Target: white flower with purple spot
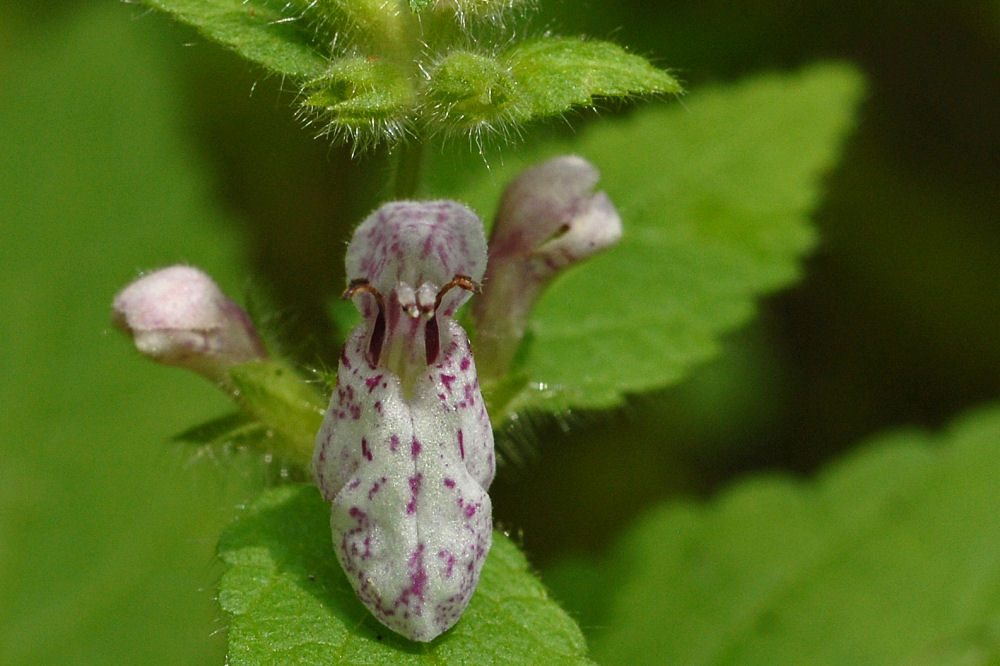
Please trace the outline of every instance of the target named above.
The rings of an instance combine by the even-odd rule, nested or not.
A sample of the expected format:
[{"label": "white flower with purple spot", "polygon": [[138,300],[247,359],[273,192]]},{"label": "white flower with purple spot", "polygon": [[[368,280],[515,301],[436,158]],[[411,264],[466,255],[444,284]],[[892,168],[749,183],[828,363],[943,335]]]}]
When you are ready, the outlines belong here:
[{"label": "white flower with purple spot", "polygon": [[481,394],[468,337],[452,315],[479,287],[487,259],[483,224],[470,209],[454,201],[413,202],[403,201],[383,205],[357,228],[345,259],[350,284],[345,293],[361,311],[364,320],[349,334],[341,355],[336,388],[317,438],[313,462],[314,475],[325,500],[332,501],[331,522],[336,554],[360,600],[384,625],[413,640],[430,641],[456,623],[470,601],[492,541],[491,502],[486,492],[496,472],[492,429]]}]

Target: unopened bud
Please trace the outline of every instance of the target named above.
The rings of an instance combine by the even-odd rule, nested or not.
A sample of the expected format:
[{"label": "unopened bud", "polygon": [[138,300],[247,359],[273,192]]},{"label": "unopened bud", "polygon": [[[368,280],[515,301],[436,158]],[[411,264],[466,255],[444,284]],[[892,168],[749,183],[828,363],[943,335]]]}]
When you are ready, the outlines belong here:
[{"label": "unopened bud", "polygon": [[266,357],[266,352],[247,314],[224,294],[207,274],[190,266],[176,265],[153,272],[133,282],[119,293],[113,301],[112,323],[132,337],[137,349],[146,356],[158,362],[194,370],[214,382],[229,386],[229,367]]},{"label": "unopened bud", "polygon": [[500,376],[507,369],[523,336],[530,312],[545,286],[562,270],[618,242],[623,232],[620,217],[606,193],[592,191],[599,179],[599,172],[592,164],[577,156],[563,156],[548,161],[519,175],[506,189],[500,203],[489,243],[489,256],[482,297],[475,304],[473,313],[477,323],[477,354],[482,375]]}]

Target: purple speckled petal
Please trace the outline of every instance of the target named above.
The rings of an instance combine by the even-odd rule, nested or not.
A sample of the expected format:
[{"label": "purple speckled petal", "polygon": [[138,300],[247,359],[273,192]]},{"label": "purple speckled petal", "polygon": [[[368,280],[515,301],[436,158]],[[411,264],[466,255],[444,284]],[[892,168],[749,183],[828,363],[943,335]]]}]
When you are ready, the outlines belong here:
[{"label": "purple speckled petal", "polygon": [[591,192],[599,179],[599,171],[591,164],[578,156],[563,156],[545,162],[521,174],[507,186],[498,209],[490,244],[490,262],[498,262],[510,257],[535,257],[535,263],[530,268],[537,273],[544,274],[581,260],[616,243],[622,235],[621,220],[605,192]]},{"label": "purple speckled petal", "polygon": [[[481,220],[466,206],[449,199],[428,202],[398,201],[383,205],[368,217],[357,229],[347,252],[345,263],[349,279],[365,278],[380,294],[389,295],[403,283],[415,291],[424,283],[431,285],[433,295],[456,275],[465,275],[477,281],[482,278],[486,265],[486,243]],[[450,294],[451,300],[441,311],[452,314],[469,296],[460,290]]]},{"label": "purple speckled petal", "polygon": [[[481,276],[486,254],[481,222],[465,208],[451,202],[405,203],[405,216],[397,204],[388,204],[361,225],[350,248],[348,264],[359,270],[363,263],[369,271],[348,276],[368,281],[360,292],[365,320],[350,335],[341,354],[337,386],[318,437],[313,462],[314,476],[325,499],[332,502],[331,521],[336,554],[360,600],[384,625],[413,640],[430,641],[457,622],[474,592],[492,537],[491,505],[487,492],[495,471],[492,429],[484,405],[466,332],[443,309],[438,291],[454,279],[448,272],[462,268],[472,280]],[[405,252],[397,256],[394,247],[413,251],[442,241],[441,251],[417,255],[419,267],[397,265],[411,260]],[[435,256],[447,265],[444,272],[429,259]],[[373,351],[372,339],[378,335],[383,342]],[[448,239],[465,247],[457,249],[440,239]],[[458,215],[439,219],[441,210]],[[476,256],[462,256],[471,246]],[[456,286],[448,291],[464,291],[468,287]],[[419,220],[422,209],[429,222]],[[427,341],[433,335],[435,350]]]}]

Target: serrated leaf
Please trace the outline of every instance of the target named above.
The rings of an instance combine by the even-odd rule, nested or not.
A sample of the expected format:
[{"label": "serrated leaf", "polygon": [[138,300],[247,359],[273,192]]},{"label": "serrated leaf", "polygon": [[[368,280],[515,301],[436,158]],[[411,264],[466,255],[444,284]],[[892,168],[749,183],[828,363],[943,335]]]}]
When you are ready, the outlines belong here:
[{"label": "serrated leaf", "polygon": [[625,231],[621,244],[573,269],[557,280],[539,301],[513,372],[527,373],[532,385],[494,413],[495,425],[506,414],[526,408],[557,410],[567,407],[611,407],[628,394],[678,382],[694,364],[714,356],[721,336],[750,318],[756,299],[792,282],[799,275],[801,259],[816,241],[808,217],[820,193],[820,178],[835,160],[862,88],[859,76],[847,66],[826,64],[794,74],[766,74],[739,84],[698,91],[686,99],[685,107],[647,108],[625,119],[593,126],[570,141],[547,141],[517,155],[494,160],[490,171],[472,161],[433,170],[432,194],[467,200],[488,219],[494,210],[503,184],[525,169],[557,154],[580,153],[603,172],[600,184],[622,214]]},{"label": "serrated leaf", "polygon": [[808,483],[773,477],[743,481],[707,505],[665,504],[651,512],[628,532],[605,563],[576,564],[551,576],[556,590],[581,602],[596,659],[602,663],[634,663],[653,653],[664,663],[704,664],[791,663],[825,664],[994,663],[1000,658],[1000,465],[1000,407],[968,415],[939,436],[908,430],[879,438]]},{"label": "serrated leaf", "polygon": [[621,97],[659,93],[681,93],[682,87],[670,74],[654,67],[644,58],[628,53],[620,47],[609,42],[562,38],[544,38],[519,44],[507,52],[506,57],[511,72],[518,84],[518,93],[526,99],[522,111],[526,118],[548,117],[566,112],[574,106],[589,105],[598,97]]},{"label": "serrated leaf", "polygon": [[228,566],[220,584],[219,602],[228,617],[229,664],[332,664],[549,663],[558,664],[587,663],[583,638],[577,626],[548,596],[539,581],[529,572],[526,560],[510,540],[498,532],[472,602],[457,625],[430,644],[412,643],[382,626],[357,599],[334,555],[329,525],[329,508],[313,486],[284,486],[266,491],[221,535],[219,555]]},{"label": "serrated leaf", "polygon": [[291,4],[261,0],[144,0],[147,4],[170,14],[180,21],[195,27],[206,36],[231,48],[244,57],[277,73],[294,77],[309,78],[319,76],[327,66],[325,55],[317,50],[316,29],[303,19],[301,14],[290,13]]}]

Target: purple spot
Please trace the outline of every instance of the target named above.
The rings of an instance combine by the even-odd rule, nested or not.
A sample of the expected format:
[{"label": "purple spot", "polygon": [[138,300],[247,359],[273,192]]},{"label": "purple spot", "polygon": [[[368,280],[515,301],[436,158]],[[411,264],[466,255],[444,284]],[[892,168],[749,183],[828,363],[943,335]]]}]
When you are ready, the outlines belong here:
[{"label": "purple spot", "polygon": [[376,401],[373,406],[376,412],[377,412],[382,415],[382,402],[380,401]]},{"label": "purple spot", "polygon": [[390,438],[390,450],[395,453],[399,445],[399,440],[397,435],[393,434]]},{"label": "purple spot", "polygon": [[413,515],[416,511],[417,497],[419,493],[423,474],[419,473],[414,477],[408,478],[411,494],[411,501],[407,504],[406,509],[408,515]]},{"label": "purple spot", "polygon": [[470,503],[465,506],[464,511],[466,518],[470,518],[476,513],[477,507],[473,504]]},{"label": "purple spot", "polygon": [[464,439],[463,432],[460,428],[458,431],[458,441],[461,459],[464,460],[465,456],[464,445]]},{"label": "purple spot", "polygon": [[378,375],[376,376],[367,378],[365,381],[366,385],[368,387],[369,393],[375,390],[382,378],[382,375]]},{"label": "purple spot", "polygon": [[423,600],[424,592],[424,587],[428,577],[422,561],[422,553],[424,545],[420,544],[417,551],[415,551],[411,557],[410,563],[411,571],[411,585],[408,591],[421,600]]},{"label": "purple spot", "polygon": [[352,366],[346,352],[346,346],[342,349],[340,357],[340,361],[342,365],[345,369],[350,370]]},{"label": "purple spot", "polygon": [[415,459],[419,456],[422,447],[419,441],[414,438],[411,443],[411,457]]},{"label": "purple spot", "polygon": [[361,410],[360,405],[352,404],[349,408],[352,420],[359,420],[361,415]]},{"label": "purple spot", "polygon": [[445,478],[443,482],[446,487],[450,488],[454,488],[456,484],[454,480],[454,479],[449,478]]},{"label": "purple spot", "polygon": [[456,560],[455,556],[447,551],[443,550],[438,553],[438,557],[444,560],[446,568],[445,571],[445,577],[450,578],[452,577],[454,565]]},{"label": "purple spot", "polygon": [[446,390],[449,395],[452,391],[452,384],[456,378],[454,375],[442,374],[440,376],[441,381],[444,385]]},{"label": "purple spot", "polygon": [[465,372],[470,366],[471,362],[470,358],[466,356],[462,358],[460,364],[460,369]]},{"label": "purple spot", "polygon": [[373,461],[373,455],[368,445],[366,438],[362,438],[361,443],[361,447],[363,455],[368,461]]},{"label": "purple spot", "polygon": [[376,493],[380,490],[381,484],[385,482],[387,478],[382,477],[380,481],[376,481],[371,488],[368,493],[368,500],[371,501]]}]

